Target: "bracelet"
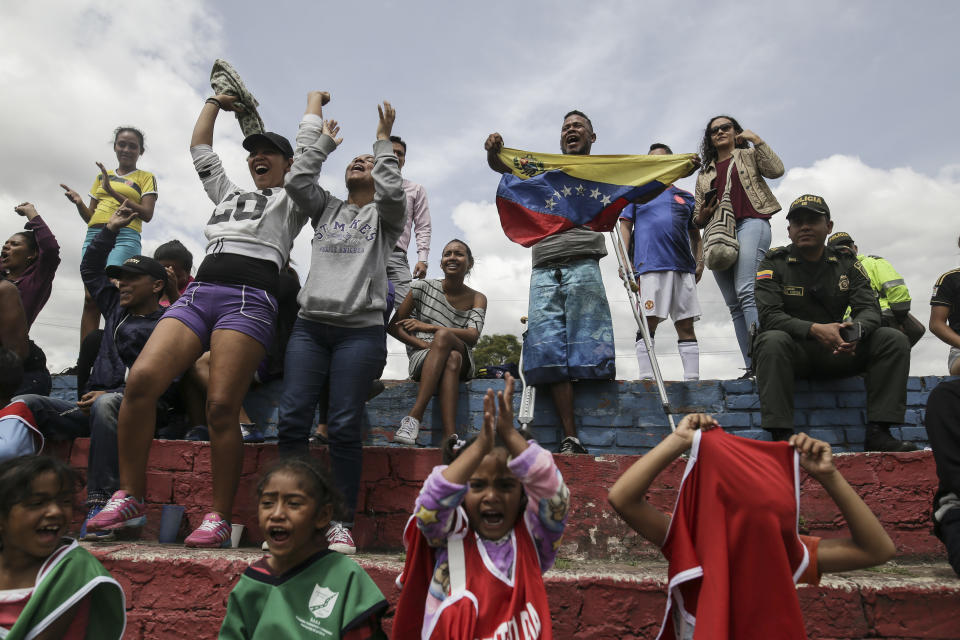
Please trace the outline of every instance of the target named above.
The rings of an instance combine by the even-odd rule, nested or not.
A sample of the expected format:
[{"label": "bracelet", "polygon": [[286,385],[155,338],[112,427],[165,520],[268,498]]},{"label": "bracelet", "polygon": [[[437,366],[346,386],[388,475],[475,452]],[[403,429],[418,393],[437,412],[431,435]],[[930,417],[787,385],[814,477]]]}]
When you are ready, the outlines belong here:
[{"label": "bracelet", "polygon": [[210,97],[205,100],[205,104],[214,104],[220,109],[222,109],[222,105],[219,100],[214,97]]}]

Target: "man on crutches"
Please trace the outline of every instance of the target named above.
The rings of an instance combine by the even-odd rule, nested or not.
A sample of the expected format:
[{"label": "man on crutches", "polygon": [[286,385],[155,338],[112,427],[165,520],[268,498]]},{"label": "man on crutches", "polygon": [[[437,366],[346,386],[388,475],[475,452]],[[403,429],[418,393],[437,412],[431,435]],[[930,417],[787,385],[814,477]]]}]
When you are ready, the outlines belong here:
[{"label": "man on crutches", "polygon": [[[701,314],[696,288],[703,271],[702,246],[700,231],[693,223],[694,198],[692,194],[671,184],[659,195],[648,203],[627,205],[620,214],[619,225],[634,276],[639,287],[638,296],[653,343],[658,324],[669,317],[673,320],[678,336],[678,351],[682,362],[684,380],[699,380],[699,348],[693,324]],[[654,378],[647,351],[647,344],[638,330],[636,344],[640,380]],[[669,155],[673,152],[667,145],[656,143],[650,147],[649,155]],[[631,240],[634,248],[630,252]]]},{"label": "man on crutches", "polygon": [[643,306],[639,304],[639,299],[637,293],[638,287],[619,226],[615,226],[610,233],[620,268],[622,278],[634,316],[647,351],[650,368],[657,387],[663,410],[667,417],[672,431],[676,429],[669,401],[654,349],[651,335],[648,328],[647,319]]}]

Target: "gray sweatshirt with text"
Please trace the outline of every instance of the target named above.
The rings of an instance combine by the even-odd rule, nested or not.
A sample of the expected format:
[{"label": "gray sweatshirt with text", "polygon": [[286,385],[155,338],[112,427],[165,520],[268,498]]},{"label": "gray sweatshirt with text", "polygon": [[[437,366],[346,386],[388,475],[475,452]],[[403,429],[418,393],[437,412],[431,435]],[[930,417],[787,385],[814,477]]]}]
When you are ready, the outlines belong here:
[{"label": "gray sweatshirt with text", "polygon": [[301,318],[343,327],[364,327],[382,325],[387,293],[386,262],[404,228],[406,212],[406,198],[397,159],[390,141],[376,141],[373,146],[374,164],[372,175],[375,186],[374,201],[361,207],[340,200],[318,185],[315,178],[327,157],[337,146],[330,136],[322,134],[322,118],[308,113],[301,121],[297,137],[298,161],[287,175],[284,188],[293,201],[310,215],[314,232],[309,273],[298,297]]}]

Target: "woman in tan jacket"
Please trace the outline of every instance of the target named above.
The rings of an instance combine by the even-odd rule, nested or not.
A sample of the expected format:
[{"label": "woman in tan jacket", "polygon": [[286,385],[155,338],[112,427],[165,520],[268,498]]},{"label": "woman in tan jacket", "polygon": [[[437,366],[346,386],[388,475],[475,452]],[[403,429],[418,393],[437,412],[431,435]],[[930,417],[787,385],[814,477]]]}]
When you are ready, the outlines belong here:
[{"label": "woman in tan jacket", "polygon": [[714,271],[715,278],[731,314],[737,338],[747,371],[744,377],[750,375],[751,363],[747,354],[749,345],[748,328],[754,323],[758,323],[758,315],[754,295],[754,285],[758,266],[770,246],[771,238],[769,218],[782,209],[763,178],[775,179],[783,175],[785,169],[780,159],[768,145],[754,132],[743,129],[735,119],[721,114],[711,119],[706,126],[701,146],[703,168],[696,179],[694,221],[700,227],[705,226],[714,214],[726,188],[728,169],[730,178],[730,198],[736,221],[737,234],[740,245],[739,255],[735,264],[724,271]]}]

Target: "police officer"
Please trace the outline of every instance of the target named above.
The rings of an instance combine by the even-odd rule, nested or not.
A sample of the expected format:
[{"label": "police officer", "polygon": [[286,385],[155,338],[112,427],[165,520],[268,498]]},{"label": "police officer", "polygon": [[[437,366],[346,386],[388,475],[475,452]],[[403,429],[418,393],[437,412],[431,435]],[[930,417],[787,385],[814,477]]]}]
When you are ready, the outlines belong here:
[{"label": "police officer", "polygon": [[897,328],[906,334],[912,346],[916,344],[925,332],[923,325],[910,315],[911,299],[909,291],[902,276],[898,273],[890,262],[881,257],[873,255],[860,255],[859,250],[853,239],[848,233],[842,231],[833,234],[829,237],[827,243],[829,247],[845,246],[855,254],[867,273],[872,288],[876,292],[881,312],[881,326]]},{"label": "police officer", "polygon": [[[889,425],[903,423],[906,401],[906,386],[909,369],[910,345],[904,334],[892,328],[881,327],[880,309],[866,272],[854,253],[847,248],[825,246],[825,240],[833,227],[828,206],[819,195],[803,195],[792,202],[787,216],[790,245],[770,250],[758,269],[755,293],[762,331],[757,337],[754,353],[761,405],[762,427],[770,431],[774,440],[786,440],[793,432],[793,397],[795,377],[844,377],[866,372],[868,426],[866,430],[865,450],[886,451],[913,451],[916,446],[894,439],[889,432]],[[851,309],[851,322],[843,322],[847,307]]]}]

